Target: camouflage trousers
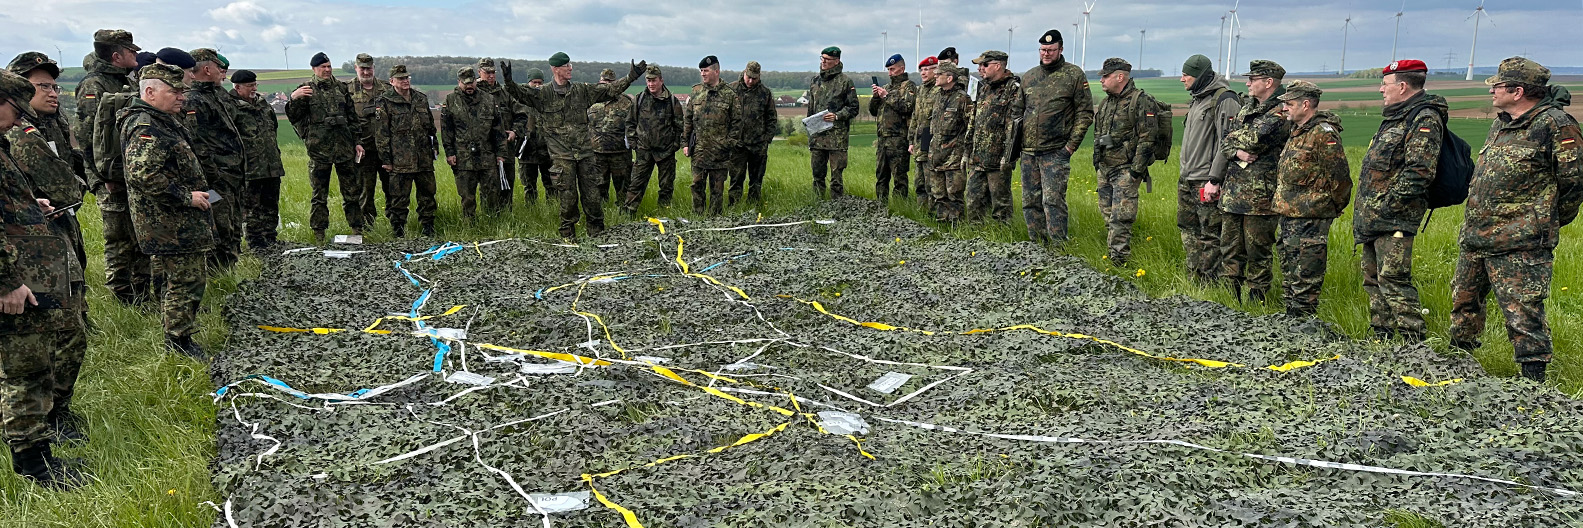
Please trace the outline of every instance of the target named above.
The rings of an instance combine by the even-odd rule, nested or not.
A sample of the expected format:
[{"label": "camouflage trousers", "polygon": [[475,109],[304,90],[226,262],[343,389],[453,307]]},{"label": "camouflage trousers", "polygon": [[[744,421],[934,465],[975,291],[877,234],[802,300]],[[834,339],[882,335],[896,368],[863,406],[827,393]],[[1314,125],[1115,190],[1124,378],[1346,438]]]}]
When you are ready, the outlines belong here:
[{"label": "camouflage trousers", "polygon": [[1288,218],[1282,217],[1279,222],[1278,249],[1282,275],[1283,300],[1287,313],[1293,315],[1313,315],[1317,313],[1328,260],[1328,237],[1333,218]]},{"label": "camouflage trousers", "polygon": [[1012,210],[1011,185],[1011,166],[990,170],[974,169],[968,177],[965,185],[966,215],[969,220],[981,220],[987,212],[994,221],[1009,222]]},{"label": "camouflage trousers", "polygon": [[389,188],[389,180],[391,173],[381,166],[382,162],[372,148],[365,147],[365,154],[361,162],[354,163],[355,168],[360,185],[361,209],[363,216],[363,225],[372,228],[378,215],[376,192],[385,190]]},{"label": "camouflage trousers", "polygon": [[928,161],[926,160],[916,160],[917,170],[915,179],[914,194],[919,205],[927,211],[933,213],[935,208],[932,194],[930,181],[932,170]]},{"label": "camouflage trousers", "polygon": [[693,205],[693,211],[698,214],[704,214],[707,208],[708,214],[719,215],[723,213],[723,207],[725,200],[725,182],[729,168],[700,168],[694,165],[691,169],[692,175],[691,190]]},{"label": "camouflage trousers", "polygon": [[769,144],[753,145],[737,148],[728,178],[729,189],[728,194],[728,204],[734,204],[742,201],[743,197],[744,183],[746,188],[746,200],[754,204],[763,204],[762,185],[767,167],[767,152]]},{"label": "camouflage trousers", "polygon": [[1219,237],[1222,226],[1223,211],[1219,207],[1218,200],[1204,202],[1199,199],[1200,192],[1206,181],[1193,181],[1183,180],[1178,183],[1177,196],[1177,212],[1176,223],[1180,233],[1187,270],[1200,280],[1209,281],[1214,280],[1220,267]]},{"label": "camouflage trousers", "polygon": [[1363,287],[1369,298],[1370,324],[1376,333],[1388,333],[1392,331],[1421,337],[1426,330],[1417,289],[1412,282],[1412,251],[1414,235],[1403,233],[1400,237],[1386,235],[1364,243],[1360,265],[1363,276]]},{"label": "camouflage trousers", "polygon": [[[151,283],[150,262],[148,256],[142,252],[137,240],[129,211],[122,205],[116,210],[100,208],[102,223],[102,235],[104,239],[104,251],[106,286],[121,302],[132,304],[140,303],[148,299]],[[114,193],[120,199],[117,203],[108,191],[98,195],[100,205],[107,202],[125,204],[128,197],[124,191]]]},{"label": "camouflage trousers", "polygon": [[601,200],[610,200],[613,194],[613,203],[619,204],[623,201],[628,179],[633,161],[633,155],[631,151],[625,151],[616,153],[596,153],[594,158],[596,175],[600,182]]},{"label": "camouflage trousers", "polygon": [[547,201],[556,197],[554,180],[551,172],[552,164],[548,163],[537,163],[525,160],[519,160],[519,184],[523,190],[524,202],[530,204],[537,200],[539,187],[542,181],[545,199]]},{"label": "camouflage trousers", "polygon": [[315,231],[323,231],[329,228],[328,202],[332,167],[337,178],[341,195],[342,207],[348,226],[355,230],[362,229],[362,186],[353,164],[349,162],[330,164],[310,161],[310,183],[312,190],[310,209],[309,227]]},{"label": "camouflage trousers", "polygon": [[49,418],[54,413],[69,406],[86,347],[85,331],[80,327],[69,329],[23,334],[0,335],[0,419],[7,445],[14,450],[31,448],[49,441]]},{"label": "camouflage trousers", "polygon": [[[510,210],[513,206],[517,175],[516,160],[507,156],[503,161],[498,163],[497,174],[498,185],[493,186],[498,189],[494,198],[484,200],[488,204],[493,204],[503,210]],[[390,203],[387,197],[386,204]]]},{"label": "camouflage trousers", "polygon": [[486,213],[490,202],[498,202],[498,192],[499,182],[498,175],[489,170],[466,170],[453,168],[454,179],[460,202],[463,218],[468,221],[472,221],[476,217],[480,196],[486,197]]},{"label": "camouflage trousers", "polygon": [[630,214],[636,214],[648,187],[651,174],[657,171],[658,175],[657,200],[659,207],[670,207],[675,187],[676,161],[674,153],[657,160],[654,153],[639,153],[633,164],[622,208]]},{"label": "camouflage trousers", "polygon": [[810,149],[812,178],[813,188],[817,197],[822,200],[826,194],[826,173],[829,172],[829,189],[831,198],[839,198],[844,195],[844,179],[843,174],[848,162],[848,151],[842,150]]},{"label": "camouflage trousers", "polygon": [[1486,321],[1486,301],[1492,291],[1504,317],[1508,339],[1512,342],[1515,359],[1518,363],[1551,361],[1553,349],[1550,331],[1546,320],[1545,301],[1549,296],[1554,256],[1548,249],[1491,255],[1481,255],[1464,252],[1459,256],[1452,284],[1452,304],[1449,333],[1453,340],[1475,342],[1483,333]]},{"label": "camouflage trousers", "polygon": [[155,255],[151,257],[151,268],[159,294],[164,332],[169,337],[191,336],[198,331],[196,317],[203,298],[206,286],[206,252],[165,255]]},{"label": "camouflage trousers", "polygon": [[219,270],[232,266],[239,258],[244,228],[244,181],[237,177],[219,176],[209,178],[210,190],[217,191],[221,198],[210,206],[210,211],[214,224],[214,248],[207,257],[211,259],[211,269]]},{"label": "camouflage trousers", "polygon": [[413,173],[394,173],[390,175],[385,192],[386,197],[385,212],[395,234],[400,235],[405,233],[412,193],[415,186],[417,197],[417,212],[421,226],[425,228],[433,228],[437,207],[436,193],[437,189],[435,174],[433,170]]},{"label": "camouflage trousers", "polygon": [[877,201],[887,201],[892,193],[891,189],[894,184],[894,193],[903,198],[907,197],[909,192],[908,177],[910,156],[904,143],[898,146],[880,146],[876,152],[876,175],[875,194]]},{"label": "camouflage trousers", "polygon": [[937,210],[936,219],[942,221],[953,222],[961,219],[964,209],[963,196],[966,185],[966,175],[964,170],[930,170],[929,175],[932,198]]},{"label": "camouflage trousers", "polygon": [[82,320],[86,323],[88,319],[88,305],[85,298],[86,292],[86,276],[87,268],[85,248],[80,223],[74,212],[57,216],[53,222],[66,235],[78,261],[78,269],[84,276],[73,276],[71,285],[74,296],[74,303],[81,308]]},{"label": "camouflage trousers", "polygon": [[1021,154],[1023,212],[1030,240],[1045,243],[1063,243],[1068,239],[1069,219],[1066,198],[1066,193],[1070,172],[1070,153],[1063,148],[1048,153],[1038,154]]},{"label": "camouflage trousers", "polygon": [[1109,258],[1115,266],[1126,262],[1130,256],[1130,243],[1133,225],[1137,219],[1139,206],[1139,188],[1143,180],[1142,175],[1133,172],[1128,168],[1103,168],[1098,172],[1096,192],[1099,210],[1106,224],[1108,253]]},{"label": "camouflage trousers", "polygon": [[1230,281],[1235,285],[1245,285],[1249,292],[1268,293],[1272,284],[1273,251],[1280,217],[1273,215],[1247,215],[1228,213],[1223,216],[1221,233],[1219,238],[1222,264],[1221,277]]},{"label": "camouflage trousers", "polygon": [[277,228],[279,224],[279,209],[281,178],[263,178],[246,181],[243,199],[245,238],[250,249],[256,250],[273,245],[277,240]]},{"label": "camouflage trousers", "polygon": [[596,173],[595,162],[591,157],[579,160],[557,159],[551,169],[560,199],[560,221],[558,231],[561,237],[570,239],[576,237],[576,226],[581,215],[586,221],[585,229],[587,236],[597,236],[605,231],[601,183]]}]

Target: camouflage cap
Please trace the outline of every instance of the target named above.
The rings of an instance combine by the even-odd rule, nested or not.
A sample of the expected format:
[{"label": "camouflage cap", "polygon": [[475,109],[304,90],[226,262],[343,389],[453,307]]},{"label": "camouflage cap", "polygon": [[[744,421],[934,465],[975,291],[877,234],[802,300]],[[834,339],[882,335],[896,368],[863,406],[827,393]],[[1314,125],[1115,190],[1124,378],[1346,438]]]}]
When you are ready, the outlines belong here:
[{"label": "camouflage cap", "polygon": [[480,72],[485,72],[492,73],[496,71],[496,63],[493,58],[485,57],[479,59],[476,66]]},{"label": "camouflage cap", "polygon": [[53,77],[59,78],[61,70],[57,63],[49,59],[44,53],[33,51],[18,54],[8,65],[7,69],[11,72],[25,77],[33,70],[43,68]]},{"label": "camouflage cap", "polygon": [[616,78],[615,72],[611,69],[606,68],[602,71],[600,75],[599,82],[604,83],[613,82]]},{"label": "camouflage cap", "polygon": [[1521,57],[1510,57],[1500,63],[1497,74],[1486,79],[1484,84],[1491,85],[1503,83],[1518,83],[1537,86],[1543,86],[1549,83],[1551,75],[1549,69],[1531,60]]},{"label": "camouflage cap", "polygon": [[988,50],[983,52],[980,56],[970,61],[975,64],[982,64],[986,62],[995,61],[1006,62],[1010,56],[1005,52],[994,50]]},{"label": "camouflage cap", "polygon": [[95,32],[93,36],[94,43],[107,44],[116,44],[134,51],[141,51],[141,48],[135,44],[131,33],[125,30],[117,29],[102,29]]},{"label": "camouflage cap", "polygon": [[1251,77],[1269,77],[1278,80],[1283,79],[1286,72],[1282,66],[1272,60],[1251,60],[1246,76]]},{"label": "camouflage cap", "polygon": [[14,103],[19,107],[31,112],[29,103],[34,95],[35,91],[33,84],[16,73],[6,70],[0,72],[0,97]]},{"label": "camouflage cap", "polygon": [[1319,99],[1322,94],[1322,90],[1312,82],[1304,80],[1294,80],[1286,85],[1284,93],[1276,98],[1279,101],[1288,101],[1301,98],[1310,98]]},{"label": "camouflage cap", "polygon": [[1101,76],[1105,76],[1118,71],[1124,71],[1131,72],[1132,66],[1125,60],[1118,57],[1112,57],[1105,60],[1099,74]]},{"label": "camouflage cap", "polygon": [[526,74],[528,81],[537,80],[541,81],[545,80],[544,74],[542,70],[538,68],[534,68],[527,71]]},{"label": "camouflage cap", "polygon": [[356,55],[354,65],[357,67],[366,67],[370,68],[374,67],[374,60],[372,56],[366,53],[360,53]]},{"label": "camouflage cap", "polygon": [[175,90],[182,91],[186,91],[189,87],[184,82],[185,75],[183,69],[172,65],[157,63],[140,69],[140,80],[159,80],[164,82]]},{"label": "camouflage cap", "polygon": [[558,67],[566,65],[570,62],[569,55],[564,52],[557,52],[548,59],[549,66],[554,67]]},{"label": "camouflage cap", "polygon": [[[662,78],[662,73],[660,67],[653,64],[651,64],[646,67],[646,72],[645,77],[648,79],[655,79]],[[540,77],[542,80],[542,73]]]},{"label": "camouflage cap", "polygon": [[391,80],[405,78],[411,78],[407,68],[404,64],[398,64],[393,66],[389,69],[387,77]]},{"label": "camouflage cap", "polygon": [[743,73],[747,77],[755,79],[759,79],[761,75],[761,65],[756,61],[749,61],[746,65]]},{"label": "camouflage cap", "polygon": [[950,75],[956,80],[961,81],[967,74],[967,70],[950,62],[940,62],[937,66],[936,75]]},{"label": "camouflage cap", "polygon": [[190,51],[189,53],[192,57],[195,63],[209,62],[213,62],[219,65],[220,61],[219,56],[217,51],[211,48],[198,48]]},{"label": "camouflage cap", "polygon": [[463,83],[471,83],[476,82],[477,76],[474,67],[462,67],[457,72],[457,80]]}]

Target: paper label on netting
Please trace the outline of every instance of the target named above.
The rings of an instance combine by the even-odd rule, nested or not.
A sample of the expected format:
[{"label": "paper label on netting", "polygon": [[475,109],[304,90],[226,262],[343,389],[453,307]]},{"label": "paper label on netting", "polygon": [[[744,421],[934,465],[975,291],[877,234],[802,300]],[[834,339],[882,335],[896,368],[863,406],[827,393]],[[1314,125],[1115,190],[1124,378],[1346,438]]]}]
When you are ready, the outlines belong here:
[{"label": "paper label on netting", "polygon": [[446,382],[483,386],[487,386],[493,383],[496,378],[465,371],[457,371],[446,378]]},{"label": "paper label on netting", "polygon": [[542,493],[528,494],[535,506],[547,513],[553,513],[575,511],[585,509],[589,506],[590,492],[585,491],[550,494]]},{"label": "paper label on netting", "polygon": [[520,366],[519,372],[526,374],[569,374],[577,372],[579,367],[575,364],[558,362],[558,363],[543,364],[539,363],[527,363]]},{"label": "paper label on netting", "polygon": [[869,432],[869,426],[860,415],[836,411],[821,411],[817,413],[820,425],[827,433],[838,435],[865,434]]},{"label": "paper label on netting", "polygon": [[727,371],[749,371],[763,369],[769,369],[774,368],[768,366],[750,362],[739,362],[722,366],[721,369]]},{"label": "paper label on netting", "polygon": [[440,339],[459,340],[467,340],[467,334],[466,329],[450,328],[425,328],[423,333]]},{"label": "paper label on netting", "polygon": [[349,258],[353,255],[365,252],[363,251],[355,251],[333,250],[325,250],[323,253],[326,258],[333,258],[342,259]]},{"label": "paper label on netting", "polygon": [[361,235],[335,235],[333,239],[333,243],[340,244],[351,244],[360,245],[364,243],[364,237]]},{"label": "paper label on netting", "polygon": [[883,394],[890,394],[899,388],[912,378],[913,375],[894,372],[888,372],[866,387],[870,389]]},{"label": "paper label on netting", "polygon": [[671,360],[668,358],[653,356],[633,356],[633,360],[655,364],[665,364]]}]

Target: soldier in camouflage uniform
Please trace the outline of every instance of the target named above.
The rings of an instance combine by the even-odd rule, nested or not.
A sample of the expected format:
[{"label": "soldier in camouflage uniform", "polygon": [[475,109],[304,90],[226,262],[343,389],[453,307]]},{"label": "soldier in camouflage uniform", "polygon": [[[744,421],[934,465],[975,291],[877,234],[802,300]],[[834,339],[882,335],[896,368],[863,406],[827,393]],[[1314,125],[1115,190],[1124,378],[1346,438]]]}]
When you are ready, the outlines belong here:
[{"label": "soldier in camouflage uniform", "polygon": [[539,111],[538,132],[547,134],[551,156],[554,162],[553,174],[561,199],[559,233],[563,238],[575,238],[580,205],[582,215],[586,216],[586,228],[588,236],[597,236],[605,230],[601,194],[595,174],[591,133],[588,122],[587,109],[600,102],[612,101],[621,96],[631,83],[646,71],[646,63],[633,63],[626,77],[607,84],[571,83],[572,68],[568,55],[558,52],[550,58],[553,80],[549,86],[536,90],[523,87],[512,82],[509,63],[503,63],[507,81],[507,89],[518,101]]},{"label": "soldier in camouflage uniform", "polygon": [[1230,160],[1220,198],[1220,205],[1224,214],[1221,235],[1222,277],[1239,302],[1245,285],[1250,301],[1263,302],[1272,284],[1272,252],[1280,219],[1271,208],[1274,195],[1278,160],[1293,125],[1281,113],[1277,97],[1285,92],[1281,82],[1286,70],[1273,61],[1255,60],[1250,62],[1247,78],[1248,94],[1222,145],[1222,153]]},{"label": "soldier in camouflage uniform", "polygon": [[391,67],[388,75],[393,89],[380,95],[373,103],[375,111],[373,127],[381,159],[385,161],[384,170],[391,173],[390,184],[386,189],[386,214],[396,238],[403,238],[405,234],[411,189],[416,185],[417,209],[423,236],[435,236],[434,223],[437,209],[434,165],[436,138],[434,119],[425,93],[411,88],[411,78],[405,65],[398,64]]},{"label": "soldier in camouflage uniform", "polygon": [[679,100],[667,90],[659,65],[647,65],[646,70],[646,88],[636,96],[633,110],[626,125],[625,135],[631,143],[636,155],[622,207],[627,214],[636,216],[646,191],[651,173],[658,171],[658,191],[657,202],[659,207],[667,208],[671,205],[676,168],[675,152],[681,148],[684,110]]},{"label": "soldier in camouflage uniform", "polygon": [[725,179],[730,168],[732,156],[738,144],[740,104],[736,94],[721,82],[718,58],[712,55],[701,60],[699,66],[702,82],[693,86],[683,119],[684,154],[691,158],[693,211],[700,214],[704,213],[707,205],[709,214],[718,215],[722,213],[724,203]]},{"label": "soldier in camouflage uniform", "polygon": [[974,108],[966,92],[967,71],[953,63],[941,62],[935,74],[938,97],[931,113],[929,159],[931,170],[931,192],[938,211],[937,220],[944,222],[955,222],[961,218],[963,211],[963,194],[966,183],[965,167],[970,147],[968,132]]},{"label": "soldier in camouflage uniform", "polygon": [[[588,119],[592,129],[595,166],[595,175],[600,182],[600,193],[607,199],[613,190],[615,203],[619,204],[623,201],[628,177],[633,163],[633,155],[625,135],[626,123],[633,110],[633,98],[623,95],[614,100],[595,104],[588,109]],[[603,69],[599,83],[606,84],[615,81],[615,72],[610,69]]]},{"label": "soldier in camouflage uniform", "polygon": [[745,183],[747,201],[756,205],[763,205],[762,184],[767,167],[767,154],[770,144],[779,130],[779,120],[772,91],[761,83],[761,65],[755,61],[749,61],[746,66],[741,79],[728,85],[738,96],[741,109],[740,125],[742,132],[739,145],[733,157],[733,163],[728,180],[728,204],[742,202]]},{"label": "soldier in camouflage uniform", "polygon": [[[75,94],[77,101],[77,136],[86,164],[90,188],[95,194],[102,221],[106,285],[118,301],[128,305],[140,305],[148,299],[150,283],[149,258],[139,251],[128,210],[126,191],[119,153],[96,154],[92,148],[99,100],[112,94],[137,92],[129,73],[137,66],[136,53],[141,50],[127,31],[103,29],[94,33],[94,51],[84,58],[84,68],[88,73],[78,85]],[[100,171],[97,162],[101,156],[112,161],[110,171]]]},{"label": "soldier in camouflage uniform", "polygon": [[184,122],[192,136],[192,147],[204,171],[204,179],[222,198],[212,204],[210,211],[215,223],[215,248],[208,254],[210,270],[219,271],[233,266],[239,256],[242,233],[242,190],[244,186],[245,158],[243,142],[235,120],[239,111],[230,95],[221,87],[228,64],[211,48],[199,48],[190,52],[197,64],[192,70],[190,88],[186,93]]},{"label": "soldier in camouflage uniform", "polygon": [[1040,64],[1024,73],[1020,78],[1025,104],[1021,129],[1022,198],[1025,221],[1031,240],[1047,243],[1063,243],[1067,240],[1070,222],[1066,200],[1066,192],[1070,171],[1070,159],[1080,145],[1093,121],[1093,104],[1085,74],[1080,67],[1065,61],[1063,56],[1064,42],[1059,31],[1052,29],[1039,38]]},{"label": "soldier in camouflage uniform", "polygon": [[178,68],[159,63],[142,68],[139,100],[120,114],[130,209],[141,250],[151,256],[151,267],[161,294],[162,320],[167,343],[173,350],[201,359],[204,352],[191,338],[198,330],[196,316],[204,294],[206,282],[205,258],[215,244],[207,182],[193,146],[192,134],[177,117],[187,86],[182,82],[183,72]]},{"label": "soldier in camouflage uniform", "polygon": [[1364,289],[1369,296],[1371,324],[1374,335],[1384,338],[1394,332],[1409,343],[1424,339],[1426,329],[1418,293],[1411,279],[1413,240],[1427,209],[1426,192],[1435,175],[1447,114],[1445,98],[1424,92],[1423,88],[1428,69],[1421,60],[1400,60],[1386,66],[1380,89],[1384,102],[1382,122],[1361,162],[1353,210],[1354,242],[1362,246],[1361,267]]},{"label": "soldier in camouflage uniform", "polygon": [[354,167],[355,160],[366,153],[359,142],[364,136],[365,124],[358,113],[345,85],[335,78],[327,55],[321,52],[313,56],[310,62],[314,72],[314,79],[301,85],[292,92],[286,107],[287,116],[297,133],[304,141],[309,158],[310,181],[312,192],[309,224],[314,233],[316,242],[323,243],[325,231],[329,224],[328,201],[331,170],[338,176],[343,210],[347,223],[354,233],[361,234],[363,229],[362,200],[362,184]]},{"label": "soldier in camouflage uniform", "polygon": [[[553,166],[549,153],[547,134],[540,132],[538,125],[540,112],[535,108],[517,103],[518,108],[524,117],[523,135],[519,137],[519,142],[513,145],[516,149],[525,201],[530,203],[536,200],[541,181],[544,189],[545,201],[558,200],[551,170]],[[542,71],[536,67],[526,72],[528,78],[527,87],[536,90],[542,86],[544,79]]]},{"label": "soldier in camouflage uniform", "polygon": [[1095,114],[1094,128],[1096,136],[1093,158],[1097,176],[1097,201],[1107,229],[1108,260],[1115,266],[1124,265],[1130,256],[1130,241],[1132,228],[1138,214],[1140,185],[1148,179],[1148,167],[1155,161],[1154,142],[1158,127],[1156,116],[1158,104],[1154,98],[1137,87],[1130,75],[1131,66],[1124,59],[1114,58],[1106,59],[1100,72],[1103,88],[1107,96],[1100,104]]},{"label": "soldier in camouflage uniform", "polygon": [[[527,136],[525,131],[528,123],[527,109],[514,101],[498,80],[495,60],[487,57],[479,59],[476,66],[479,77],[476,88],[492,97],[501,115],[507,116],[506,135],[508,150],[522,146],[519,141]],[[517,167],[516,149],[505,155],[502,164],[506,177],[499,192],[498,203],[508,211],[512,206]],[[420,198],[420,209],[424,206]]]},{"label": "soldier in camouflage uniform", "polygon": [[257,90],[257,75],[249,70],[239,70],[231,76],[233,102],[237,109],[236,124],[242,138],[245,161],[243,201],[244,233],[249,249],[257,253],[274,245],[277,240],[281,178],[285,175],[277,139],[278,119],[274,108]]},{"label": "soldier in camouflage uniform", "polygon": [[[9,153],[26,177],[35,197],[45,199],[61,210],[81,203],[87,186],[81,175],[81,164],[72,148],[71,131],[59,113],[58,95],[61,91],[57,82],[60,71],[58,65],[40,52],[26,52],[13,59],[6,69],[28,80],[36,90],[28,106],[33,115],[20,115],[21,119],[5,136],[10,143]],[[55,350],[53,405],[47,420],[59,440],[79,440],[83,438],[76,415],[72,413],[70,403],[87,347],[87,333],[80,326],[77,330],[54,334],[62,339],[48,347]],[[85,324],[88,320],[85,277],[86,260],[81,229],[74,211],[62,211],[49,218],[53,230],[65,236],[75,257],[75,264],[69,267],[69,299],[62,299],[62,309],[76,309]]]},{"label": "soldier in camouflage uniform", "polygon": [[[0,414],[5,440],[11,452],[13,469],[18,475],[55,490],[78,487],[84,478],[63,461],[53,457],[49,418],[59,395],[56,385],[61,343],[71,342],[73,334],[82,334],[83,326],[79,311],[70,306],[71,269],[76,262],[69,242],[45,215],[54,211],[47,200],[36,198],[29,186],[29,177],[12,160],[7,139],[0,138],[0,236],[0,328]],[[0,135],[8,132],[28,115],[35,88],[27,79],[6,70],[0,72]]]},{"label": "soldier in camouflage uniform", "polygon": [[1450,334],[1456,347],[1475,349],[1485,326],[1485,299],[1493,292],[1506,321],[1507,333],[1524,376],[1542,383],[1553,352],[1544,304],[1549,295],[1555,252],[1562,228],[1576,220],[1583,197],[1583,134],[1577,121],[1562,108],[1571,102],[1564,88],[1548,85],[1550,70],[1526,58],[1514,57],[1503,60],[1496,75],[1484,81],[1491,86],[1492,105],[1501,111],[1490,130],[1469,187],[1465,216],[1458,240],[1460,252],[1454,275]]},{"label": "soldier in camouflage uniform", "polygon": [[1184,251],[1185,266],[1195,281],[1204,286],[1214,282],[1220,271],[1219,242],[1223,214],[1219,205],[1219,187],[1224,181],[1228,160],[1221,148],[1226,134],[1241,107],[1240,96],[1229,89],[1226,77],[1211,70],[1211,59],[1202,55],[1194,55],[1184,62],[1180,79],[1191,98],[1185,118],[1179,153],[1179,178],[1177,192],[1177,223]]},{"label": "soldier in camouflage uniform", "polygon": [[881,202],[888,201],[893,181],[896,194],[905,199],[909,191],[908,174],[909,169],[907,128],[916,104],[917,88],[906,72],[904,60],[900,54],[895,54],[886,60],[887,73],[891,76],[886,87],[872,86],[874,96],[870,99],[869,114],[879,118],[877,126],[878,141],[876,151],[876,198]]},{"label": "soldier in camouflage uniform", "polygon": [[441,129],[447,163],[452,167],[464,219],[470,222],[474,221],[478,200],[482,199],[487,212],[498,212],[502,208],[498,191],[504,186],[503,160],[507,154],[506,126],[510,116],[503,114],[491,96],[478,90],[476,74],[472,67],[463,67],[457,73],[457,89],[448,95],[441,107]]},{"label": "soldier in camouflage uniform", "polygon": [[1351,195],[1352,183],[1347,157],[1341,141],[1342,128],[1338,117],[1331,112],[1316,110],[1323,92],[1311,82],[1298,80],[1288,84],[1285,93],[1277,98],[1282,104],[1284,113],[1294,126],[1278,161],[1277,178],[1272,210],[1280,215],[1278,244],[1282,274],[1283,298],[1287,315],[1295,317],[1311,317],[1317,314],[1328,257],[1328,237],[1332,221],[1344,212]]},{"label": "soldier in camouflage uniform", "polygon": [[1019,79],[1006,69],[1007,56],[1005,52],[989,50],[971,61],[978,66],[983,81],[979,83],[973,116],[969,128],[969,140],[972,145],[968,160],[968,177],[966,185],[966,217],[970,220],[981,220],[987,212],[996,221],[1009,222],[1011,213],[1010,173],[1003,168],[1013,163],[1015,132],[1018,125],[1016,119],[1024,114],[1024,102]]},{"label": "soldier in camouflage uniform", "polygon": [[390,89],[388,83],[375,77],[373,57],[365,52],[356,56],[354,64],[355,78],[344,82],[351,99],[356,114],[365,124],[362,136],[358,140],[358,145],[363,148],[363,154],[354,161],[354,169],[361,187],[363,226],[372,228],[378,215],[376,204],[378,188],[389,188],[389,172],[381,167],[385,164],[379,156],[373,133],[366,124],[373,120],[373,101]]},{"label": "soldier in camouflage uniform", "polygon": [[820,71],[810,84],[806,116],[822,111],[829,111],[822,120],[832,123],[832,127],[809,138],[813,187],[817,196],[822,200],[825,196],[827,170],[829,174],[829,187],[832,197],[839,198],[844,194],[843,173],[848,161],[848,150],[851,120],[857,118],[859,102],[853,83],[843,72],[843,65],[840,59],[842,50],[832,45],[821,51]]},{"label": "soldier in camouflage uniform", "polygon": [[929,124],[939,91],[935,83],[935,77],[938,61],[936,57],[930,56],[919,62],[919,69],[922,82],[916,93],[913,113],[909,120],[907,134],[908,148],[913,160],[917,165],[917,174],[915,178],[915,195],[920,206],[924,207],[930,214],[937,214],[930,187],[931,169],[929,162]]}]

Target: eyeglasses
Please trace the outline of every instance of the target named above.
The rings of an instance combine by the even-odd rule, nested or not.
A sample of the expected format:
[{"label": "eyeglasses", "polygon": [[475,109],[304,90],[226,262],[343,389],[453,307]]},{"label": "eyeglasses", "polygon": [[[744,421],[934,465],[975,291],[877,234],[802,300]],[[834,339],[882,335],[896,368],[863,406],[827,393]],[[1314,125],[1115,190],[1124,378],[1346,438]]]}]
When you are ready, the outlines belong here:
[{"label": "eyeglasses", "polygon": [[62,92],[62,86],[55,83],[32,83],[39,90],[51,93],[58,93]]},{"label": "eyeglasses", "polygon": [[1512,89],[1516,87],[1516,86],[1510,83],[1506,83],[1498,83],[1490,86],[1490,90],[1501,89]]}]

